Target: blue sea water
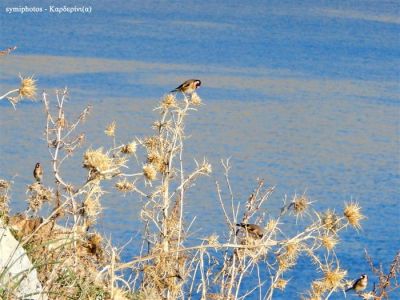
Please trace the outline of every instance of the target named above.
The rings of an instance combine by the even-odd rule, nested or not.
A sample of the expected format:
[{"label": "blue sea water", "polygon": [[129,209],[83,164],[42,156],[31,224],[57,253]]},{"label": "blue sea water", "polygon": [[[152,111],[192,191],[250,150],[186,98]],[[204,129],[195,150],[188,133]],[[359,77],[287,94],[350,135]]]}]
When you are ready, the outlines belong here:
[{"label": "blue sea water", "polygon": [[[185,156],[190,163],[192,158],[200,160],[205,156],[213,163],[214,175],[199,181],[186,204],[188,221],[196,215],[195,230],[198,237],[220,232],[224,222],[217,200],[215,181],[223,181],[221,158],[231,157],[231,178],[236,200],[245,201],[255,186],[256,177],[264,178],[268,185],[276,185],[276,190],[266,208],[266,214],[276,215],[284,197],[306,192],[316,209],[332,208],[341,213],[345,201],[358,201],[367,217],[360,232],[348,230],[342,234],[337,254],[352,278],[366,272],[376,281],[364,258],[365,248],[375,260],[386,266],[400,249],[400,210],[399,206],[400,166],[400,114],[399,97],[400,7],[397,1],[187,1],[55,1],[4,1],[0,2],[0,48],[18,45],[13,55],[0,59],[0,92],[18,85],[17,73],[36,76],[40,89],[50,90],[66,86],[70,87],[69,111],[75,115],[90,102],[94,107],[93,113],[83,128],[87,135],[88,146],[112,145],[103,132],[106,125],[116,119],[118,139],[124,141],[149,134],[152,121],[157,115],[152,109],[163,95],[187,78],[201,78],[203,83],[199,93],[206,105],[190,115],[186,129],[190,135]],[[37,160],[42,162],[49,169],[49,156],[42,136],[44,121],[42,107],[37,103],[21,103],[15,112],[7,102],[0,104],[0,177],[13,180],[12,201],[13,212],[25,208],[25,186],[31,182],[31,170]],[[132,196],[121,197],[110,188],[103,202],[105,209],[97,229],[111,237],[117,245],[123,245],[132,237],[139,239],[142,228],[138,218],[142,200]],[[315,277],[309,260],[301,259],[299,268],[288,275],[292,282],[284,292],[276,294],[275,299],[297,299]],[[91,14],[23,13],[6,13],[8,7],[39,6],[47,9],[51,5],[84,5],[93,7]],[[72,181],[83,178],[81,151],[71,159],[71,166],[63,174]],[[138,253],[134,243],[127,246],[122,256],[125,261]],[[294,231],[293,220],[288,218],[284,226]],[[344,295],[338,294],[330,298],[341,299]],[[44,181],[52,180],[48,171]]]}]

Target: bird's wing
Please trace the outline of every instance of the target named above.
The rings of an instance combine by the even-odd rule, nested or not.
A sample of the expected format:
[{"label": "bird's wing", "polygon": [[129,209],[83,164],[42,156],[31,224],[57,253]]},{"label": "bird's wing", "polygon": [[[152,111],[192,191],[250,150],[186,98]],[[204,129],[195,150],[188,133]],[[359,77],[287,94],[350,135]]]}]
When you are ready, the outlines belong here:
[{"label": "bird's wing", "polygon": [[349,288],[345,290],[346,292],[350,290],[354,289],[360,280],[361,279],[358,279],[354,281],[353,282]]},{"label": "bird's wing", "polygon": [[181,91],[182,90],[190,86],[193,81],[194,80],[188,80],[184,82],[183,83],[173,90],[171,92]]}]

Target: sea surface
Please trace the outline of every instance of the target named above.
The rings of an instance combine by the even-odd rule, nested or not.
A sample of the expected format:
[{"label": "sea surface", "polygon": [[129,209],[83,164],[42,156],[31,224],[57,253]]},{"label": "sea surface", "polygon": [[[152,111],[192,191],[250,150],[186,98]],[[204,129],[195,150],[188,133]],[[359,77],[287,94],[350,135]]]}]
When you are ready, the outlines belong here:
[{"label": "sea surface", "polygon": [[[151,134],[151,125],[158,115],[154,110],[164,94],[189,78],[201,78],[202,85],[198,92],[205,105],[189,115],[186,128],[188,138],[184,154],[188,173],[194,166],[193,159],[201,160],[205,157],[213,164],[213,175],[200,179],[190,192],[185,204],[185,219],[189,222],[196,216],[191,243],[199,243],[199,238],[215,233],[222,235],[225,224],[218,201],[215,184],[217,180],[226,190],[220,160],[230,158],[231,167],[231,182],[236,201],[244,203],[256,185],[257,178],[263,178],[268,186],[276,186],[275,191],[263,209],[267,217],[278,216],[283,199],[306,193],[316,211],[331,208],[341,215],[345,202],[358,201],[366,217],[359,232],[349,229],[341,233],[337,254],[350,279],[366,273],[376,281],[364,257],[364,249],[386,268],[400,248],[400,107],[399,102],[400,6],[398,1],[139,1],[35,1],[1,0],[0,5],[0,48],[19,47],[11,55],[0,59],[0,94],[19,85],[18,74],[36,77],[40,93],[45,89],[54,102],[54,89],[68,87],[70,95],[66,112],[76,117],[87,104],[93,105],[93,112],[81,129],[86,135],[87,143],[71,159],[62,173],[69,182],[80,182],[85,176],[81,157],[86,148],[112,147],[112,140],[103,134],[105,127],[115,119],[117,123],[117,142],[125,142]],[[51,185],[50,158],[43,134],[46,122],[41,102],[22,102],[14,109],[8,102],[0,101],[0,177],[13,181],[11,211],[16,212],[26,208],[26,186],[32,182],[32,169],[37,160],[43,163],[45,170],[44,182]],[[108,186],[103,201],[104,211],[96,228],[121,247],[133,239],[123,250],[122,259],[126,261],[136,255],[143,227],[138,217],[144,200],[130,194],[123,196]],[[310,260],[300,259],[299,267],[287,274],[290,283],[284,293],[277,292],[274,299],[298,299],[308,288],[311,280],[323,275],[314,273]],[[49,13],[51,4],[57,7],[81,5],[93,8],[90,14]],[[7,13],[6,8],[26,6],[49,9],[42,13]],[[295,218],[284,218],[282,228],[292,233],[296,233]],[[345,295],[338,293],[330,299],[342,299]],[[400,293],[394,293],[393,299],[400,298]]]}]

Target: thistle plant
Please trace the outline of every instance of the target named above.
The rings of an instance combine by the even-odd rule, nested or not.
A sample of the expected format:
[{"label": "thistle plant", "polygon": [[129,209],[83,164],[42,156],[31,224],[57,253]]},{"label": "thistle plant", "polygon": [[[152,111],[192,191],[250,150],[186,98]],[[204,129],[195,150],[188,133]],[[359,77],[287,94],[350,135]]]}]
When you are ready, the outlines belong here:
[{"label": "thistle plant", "polygon": [[[42,97],[45,113],[45,135],[54,183],[34,183],[28,186],[27,194],[29,219],[22,215],[11,216],[9,224],[21,233],[21,244],[34,250],[29,253],[39,271],[40,279],[47,293],[56,299],[73,298],[127,299],[132,293],[141,299],[242,299],[249,297],[272,300],[277,290],[283,293],[292,283],[288,272],[297,267],[300,258],[308,258],[317,276],[303,291],[303,299],[327,299],[334,293],[344,292],[347,280],[346,266],[338,260],[335,251],[341,231],[347,228],[360,229],[364,217],[359,204],[355,202],[345,203],[342,213],[330,209],[321,212],[314,209],[313,202],[306,193],[284,200],[279,213],[273,215],[266,209],[271,203],[275,188],[266,186],[264,180],[258,179],[253,190],[245,201],[238,200],[230,179],[231,161],[222,159],[223,179],[216,179],[215,205],[219,205],[222,211],[221,218],[225,225],[221,233],[210,233],[206,236],[198,236],[198,244],[188,241],[194,219],[186,219],[189,197],[188,191],[193,188],[200,177],[211,176],[213,168],[207,160],[195,161],[193,169],[187,167],[184,153],[187,135],[185,125],[190,115],[201,109],[202,99],[195,93],[190,96],[166,94],[156,108],[157,118],[152,125],[152,132],[149,136],[131,137],[125,141],[120,141],[118,122],[111,119],[108,127],[101,129],[110,143],[98,148],[87,147],[83,150],[82,163],[78,168],[87,174],[82,183],[64,177],[64,166],[70,163],[69,159],[85,143],[85,133],[79,131],[79,125],[86,120],[92,107],[86,107],[75,119],[66,113],[65,106],[69,98],[68,89],[62,89],[51,95],[44,93]],[[96,224],[104,209],[102,202],[104,195],[110,192],[117,192],[141,202],[140,218],[143,225],[141,250],[131,261],[121,262],[119,258],[122,249],[117,249],[96,230]],[[8,215],[8,182],[0,181],[0,211],[4,216]],[[33,97],[35,81],[25,80],[25,87],[18,90],[22,97]],[[42,207],[47,201],[53,209],[45,218],[39,218]],[[289,226],[296,226],[295,234],[290,230]]]},{"label": "thistle plant", "polygon": [[[265,214],[264,209],[276,187],[266,187],[263,180],[259,179],[255,188],[244,204],[236,200],[229,177],[230,160],[222,161],[225,185],[228,191],[229,198],[224,200],[221,183],[216,182],[217,195],[216,200],[221,206],[226,226],[225,240],[214,234],[201,238],[202,242],[198,245],[186,245],[185,240],[189,233],[188,226],[183,218],[183,212],[187,189],[199,175],[208,175],[211,171],[211,165],[205,160],[201,163],[196,163],[197,168],[186,176],[182,158],[184,135],[183,124],[188,111],[198,107],[202,100],[193,101],[198,95],[178,101],[173,95],[166,95],[158,108],[161,118],[154,123],[155,134],[138,140],[139,145],[144,147],[146,160],[143,164],[143,184],[139,187],[139,181],[131,182],[127,180],[120,182],[117,187],[122,192],[133,191],[146,201],[142,209],[141,215],[145,230],[143,239],[147,249],[131,261],[117,266],[116,270],[130,269],[133,273],[131,287],[145,298],[158,296],[154,299],[179,299],[197,297],[204,299],[243,299],[251,295],[258,295],[260,299],[272,299],[276,289],[284,291],[291,282],[286,275],[288,271],[296,267],[299,257],[308,257],[315,267],[316,273],[323,276],[311,283],[310,291],[303,290],[305,299],[329,298],[332,293],[344,291],[347,272],[341,265],[335,254],[335,247],[339,242],[339,233],[348,226],[359,230],[363,217],[360,206],[356,203],[345,204],[342,217],[331,210],[319,212],[312,208],[312,202],[306,194],[294,196],[291,201],[284,201],[280,215],[274,216]],[[238,228],[235,224],[254,224],[262,228],[264,235],[251,235],[244,228]],[[298,228],[297,234],[290,236],[284,227],[285,223],[291,223],[293,216]],[[244,290],[244,283],[254,277],[258,278],[253,288]],[[266,271],[270,276],[264,279],[260,274]]]}]

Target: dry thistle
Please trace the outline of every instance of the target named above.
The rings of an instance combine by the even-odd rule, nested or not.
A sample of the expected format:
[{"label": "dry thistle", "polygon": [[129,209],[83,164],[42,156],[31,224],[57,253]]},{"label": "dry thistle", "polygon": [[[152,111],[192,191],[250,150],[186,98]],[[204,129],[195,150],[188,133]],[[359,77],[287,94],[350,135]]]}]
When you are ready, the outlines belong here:
[{"label": "dry thistle", "polygon": [[297,259],[299,251],[300,251],[300,243],[296,240],[289,242],[286,246],[286,254],[290,260],[294,261]]},{"label": "dry thistle", "polygon": [[147,164],[143,166],[143,173],[146,179],[150,181],[152,181],[156,179],[157,172],[155,168],[152,164]]},{"label": "dry thistle", "polygon": [[163,159],[161,155],[156,151],[152,151],[148,153],[147,159],[147,163],[152,164],[157,171],[161,173],[165,171],[165,167],[166,167]]},{"label": "dry thistle", "polygon": [[119,172],[119,169],[124,166],[126,162],[126,158],[116,157],[109,157],[109,153],[103,153],[103,149],[101,148],[95,150],[89,149],[84,153],[83,167],[89,169],[92,178],[94,178],[93,176],[101,175],[106,176],[111,176]]},{"label": "dry thistle", "polygon": [[316,280],[312,282],[311,286],[311,290],[308,299],[312,300],[313,299],[321,299],[322,294],[326,292],[327,290],[326,284],[322,281],[320,280]]},{"label": "dry thistle", "polygon": [[324,228],[328,231],[335,232],[339,229],[340,225],[340,220],[338,216],[337,216],[335,212],[328,209],[327,211],[322,214],[321,219],[322,224]]},{"label": "dry thistle", "polygon": [[0,180],[0,190],[6,189],[10,189],[9,188],[11,185],[12,184],[8,181],[1,179]]},{"label": "dry thistle", "polygon": [[205,161],[204,160],[203,164],[202,164],[200,169],[202,173],[207,174],[211,174],[212,172],[212,165],[209,163]]},{"label": "dry thistle", "polygon": [[286,287],[288,282],[289,281],[281,278],[280,278],[274,283],[274,287],[283,291]]},{"label": "dry thistle", "polygon": [[135,188],[134,183],[127,181],[126,178],[124,180],[118,181],[115,185],[118,191],[125,193],[130,192],[134,190],[135,190]]},{"label": "dry thistle", "polygon": [[293,240],[295,241],[290,241],[286,244],[285,249],[286,250],[277,256],[278,267],[280,272],[283,272],[294,266],[296,263],[297,258],[300,251],[301,245],[298,240]]},{"label": "dry thistle", "polygon": [[22,98],[26,98],[32,100],[34,100],[36,96],[37,87],[36,86],[36,80],[33,79],[33,76],[24,78],[21,76],[20,75],[21,82],[19,90],[19,97]]},{"label": "dry thistle", "polygon": [[101,247],[101,243],[103,242],[103,239],[101,235],[97,233],[94,233],[89,236],[88,241],[90,244],[92,248],[97,248]]},{"label": "dry thistle", "polygon": [[149,152],[153,151],[158,148],[161,144],[160,138],[157,136],[152,136],[144,139],[143,143],[146,148]]},{"label": "dry thistle", "polygon": [[171,129],[172,127],[172,123],[171,119],[166,119],[168,120],[161,122],[163,121],[156,120],[158,121],[153,122],[152,126],[152,130],[153,129],[160,133],[163,128],[166,129]]},{"label": "dry thistle", "polygon": [[334,236],[330,235],[324,235],[320,237],[320,239],[322,244],[327,250],[331,250],[336,246],[339,241]]},{"label": "dry thistle", "polygon": [[198,172],[202,174],[208,175],[212,173],[212,165],[205,159],[204,158],[200,165],[195,159],[195,161],[197,169]]},{"label": "dry thistle", "polygon": [[94,150],[89,149],[85,152],[83,165],[84,167],[89,169],[93,169],[100,172],[108,170],[112,167],[113,163],[112,164],[112,159],[107,156],[107,154],[104,154],[102,148],[98,148],[100,149]]},{"label": "dry thistle", "polygon": [[267,224],[265,228],[265,232],[274,232],[278,227],[278,220],[272,219],[270,219]]},{"label": "dry thistle", "polygon": [[81,210],[81,214],[89,219],[89,225],[93,224],[96,220],[96,217],[101,213],[102,209],[101,203],[100,202],[100,198],[104,193],[100,186],[101,185],[93,184],[86,193],[86,197],[82,203]]},{"label": "dry thistle", "polygon": [[134,141],[133,141],[130,143],[125,145],[121,148],[121,152],[125,154],[134,154],[136,152],[137,148],[137,143]]},{"label": "dry thistle", "polygon": [[297,216],[301,216],[304,214],[310,203],[307,197],[303,195],[304,196],[296,197],[295,198],[292,203],[293,203],[293,213]]},{"label": "dry thistle", "polygon": [[343,288],[344,286],[344,281],[346,274],[347,276],[347,271],[345,270],[340,269],[338,265],[335,269],[331,269],[331,265],[327,265],[324,271],[324,273],[323,284],[327,291],[328,290],[334,290],[334,291],[339,288]]},{"label": "dry thistle", "polygon": [[43,201],[39,198],[38,197],[34,197],[30,196],[28,199],[29,209],[36,213],[38,212],[43,204]]},{"label": "dry thistle", "polygon": [[91,219],[95,219],[97,215],[101,213],[102,207],[100,203],[99,198],[100,195],[95,194],[91,197],[89,197],[85,199],[82,206],[82,210],[84,215]]},{"label": "dry thistle", "polygon": [[104,132],[107,136],[114,137],[115,137],[116,122],[114,121],[107,126],[105,131]]},{"label": "dry thistle", "polygon": [[280,272],[282,273],[286,271],[295,265],[295,262],[291,259],[290,259],[288,255],[284,254],[277,256],[278,267],[279,271]]},{"label": "dry thistle", "polygon": [[53,198],[53,194],[51,190],[47,188],[46,188],[41,184],[37,182],[34,183],[28,186],[29,197],[28,198],[29,207],[32,211],[36,212],[40,209],[44,202],[47,202],[52,200]]},{"label": "dry thistle", "polygon": [[361,229],[361,226],[360,221],[365,218],[365,216],[361,214],[360,209],[361,211],[361,208],[357,202],[352,202],[350,203],[346,203],[345,206],[344,211],[344,215],[347,219],[349,223],[350,224],[357,229]]},{"label": "dry thistle", "polygon": [[176,99],[174,94],[167,94],[164,98],[161,103],[161,106],[165,112],[166,108],[167,109],[171,108],[176,107]]},{"label": "dry thistle", "polygon": [[201,99],[198,95],[197,93],[193,93],[191,96],[191,100],[190,103],[195,106],[200,106],[202,104],[202,100]]}]

